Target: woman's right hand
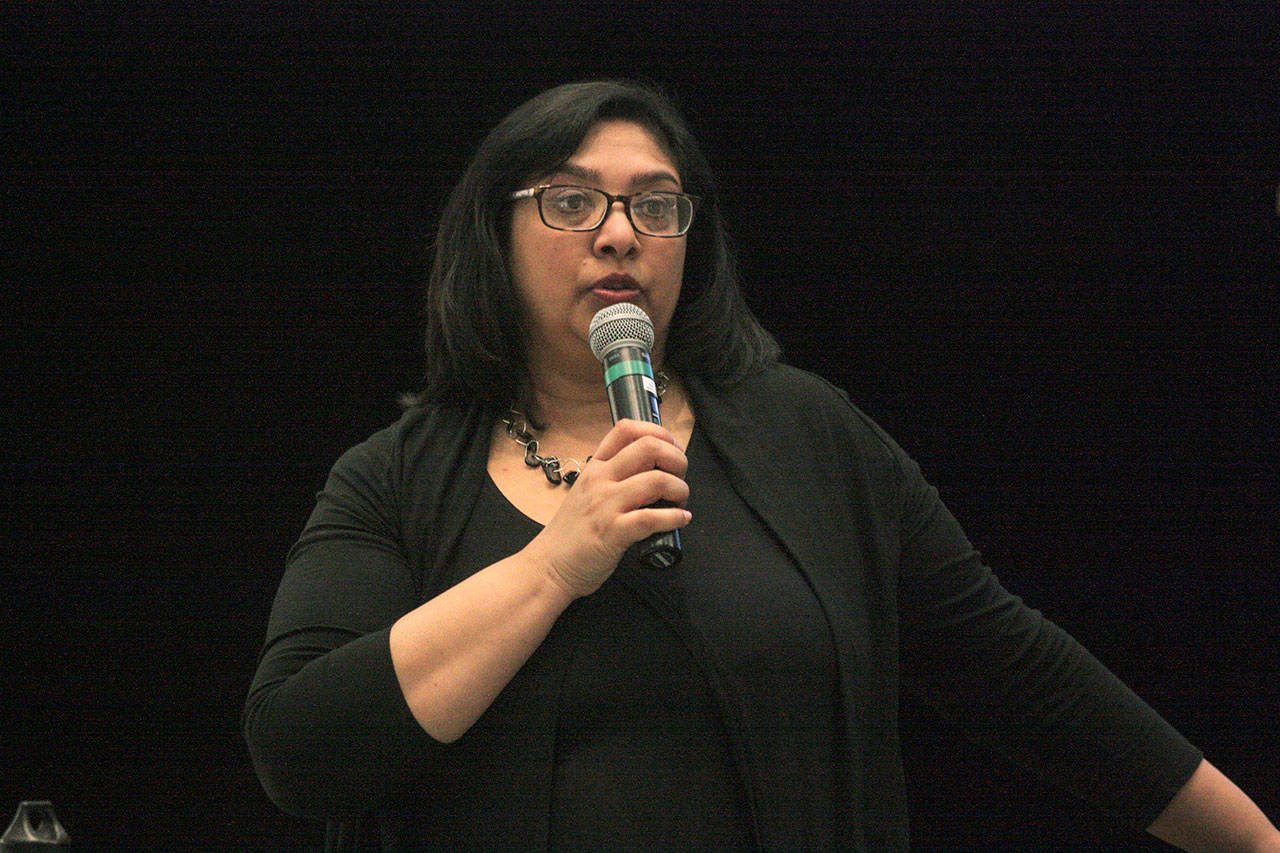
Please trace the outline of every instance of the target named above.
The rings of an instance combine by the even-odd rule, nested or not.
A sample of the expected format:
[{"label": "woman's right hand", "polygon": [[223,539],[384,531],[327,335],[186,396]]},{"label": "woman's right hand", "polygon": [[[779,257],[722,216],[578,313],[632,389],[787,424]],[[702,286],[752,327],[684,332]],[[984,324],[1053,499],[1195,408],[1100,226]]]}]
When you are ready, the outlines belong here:
[{"label": "woman's right hand", "polygon": [[[550,579],[575,598],[592,593],[613,573],[627,547],[649,535],[685,527],[691,516],[682,507],[690,491],[684,479],[688,460],[671,433],[657,424],[625,419],[618,422],[602,440],[552,519],[526,548],[528,555],[547,571]],[[676,506],[654,507],[657,501],[666,501]]]}]

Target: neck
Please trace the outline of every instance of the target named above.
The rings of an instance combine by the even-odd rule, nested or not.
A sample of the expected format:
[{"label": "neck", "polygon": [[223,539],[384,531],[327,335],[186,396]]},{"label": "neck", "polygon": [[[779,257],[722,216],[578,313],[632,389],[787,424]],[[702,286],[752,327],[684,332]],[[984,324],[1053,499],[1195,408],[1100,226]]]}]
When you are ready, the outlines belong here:
[{"label": "neck", "polygon": [[538,377],[534,376],[529,401],[533,410],[530,414],[546,428],[574,431],[585,427],[608,426],[611,420],[608,402],[602,378],[597,376],[589,383],[577,381],[573,378],[564,376]]},{"label": "neck", "polygon": [[[530,388],[527,403],[532,410],[526,413],[546,427],[564,428],[604,426],[606,432],[612,423],[601,363],[593,356],[568,362],[561,360],[553,362],[533,354],[529,361]],[[661,363],[659,352],[655,350],[651,356],[655,371]]]},{"label": "neck", "polygon": [[[613,426],[607,392],[603,380],[603,367],[593,358],[589,364],[572,370],[563,367],[553,370],[541,369],[535,364],[530,365],[531,384],[528,402],[531,411],[527,413],[543,432],[551,431],[577,436],[585,440],[598,441]],[[683,392],[677,380],[672,376],[670,392],[663,399],[664,415],[683,405]],[[658,363],[655,356],[655,372]]]},{"label": "neck", "polygon": [[525,413],[545,428],[553,425],[560,428],[609,419],[607,398],[603,382],[601,365],[587,352],[587,358],[576,358],[572,360],[550,358],[547,353],[535,350],[528,355],[528,384],[523,403],[531,410]]}]

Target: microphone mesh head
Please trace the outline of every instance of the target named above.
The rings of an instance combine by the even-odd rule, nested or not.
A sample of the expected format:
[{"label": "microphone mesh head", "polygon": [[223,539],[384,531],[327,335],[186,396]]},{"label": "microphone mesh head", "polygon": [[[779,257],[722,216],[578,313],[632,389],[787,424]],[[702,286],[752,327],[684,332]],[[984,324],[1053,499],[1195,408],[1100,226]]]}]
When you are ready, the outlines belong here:
[{"label": "microphone mesh head", "polygon": [[598,359],[603,360],[606,354],[617,345],[621,343],[628,343],[641,346],[646,350],[652,349],[654,338],[653,323],[644,311],[631,303],[618,303],[603,308],[594,315],[589,328],[589,340],[592,351]]}]

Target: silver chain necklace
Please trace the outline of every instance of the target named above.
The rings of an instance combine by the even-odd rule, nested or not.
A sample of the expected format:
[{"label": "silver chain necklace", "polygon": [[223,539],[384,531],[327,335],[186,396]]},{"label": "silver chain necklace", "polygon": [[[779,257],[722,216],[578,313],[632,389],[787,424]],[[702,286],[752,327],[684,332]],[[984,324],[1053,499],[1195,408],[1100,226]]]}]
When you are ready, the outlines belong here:
[{"label": "silver chain necklace", "polygon": [[[561,459],[556,456],[543,456],[539,454],[539,442],[530,430],[526,416],[514,409],[510,409],[502,419],[508,435],[525,450],[524,461],[529,468],[540,467],[549,482],[554,485],[558,485],[562,482],[571,487],[580,474],[583,463],[571,457],[567,457],[564,461],[572,463],[574,468],[566,470]],[[664,371],[659,370],[656,375],[657,397],[661,400],[669,381]]]}]

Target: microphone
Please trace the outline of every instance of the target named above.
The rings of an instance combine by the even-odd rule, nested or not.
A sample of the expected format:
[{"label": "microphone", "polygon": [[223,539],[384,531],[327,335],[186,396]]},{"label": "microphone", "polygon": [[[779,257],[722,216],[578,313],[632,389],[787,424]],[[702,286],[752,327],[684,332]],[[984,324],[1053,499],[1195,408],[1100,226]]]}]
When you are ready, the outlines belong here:
[{"label": "microphone", "polygon": [[[593,353],[603,364],[605,381],[613,422],[625,418],[661,424],[658,394],[649,353],[654,341],[653,323],[643,310],[633,304],[623,302],[608,306],[595,313],[589,327],[589,342]],[[652,568],[669,568],[679,564],[682,555],[679,530],[651,535],[637,544],[639,559]],[[670,502],[660,501],[654,506],[671,506]]]}]

